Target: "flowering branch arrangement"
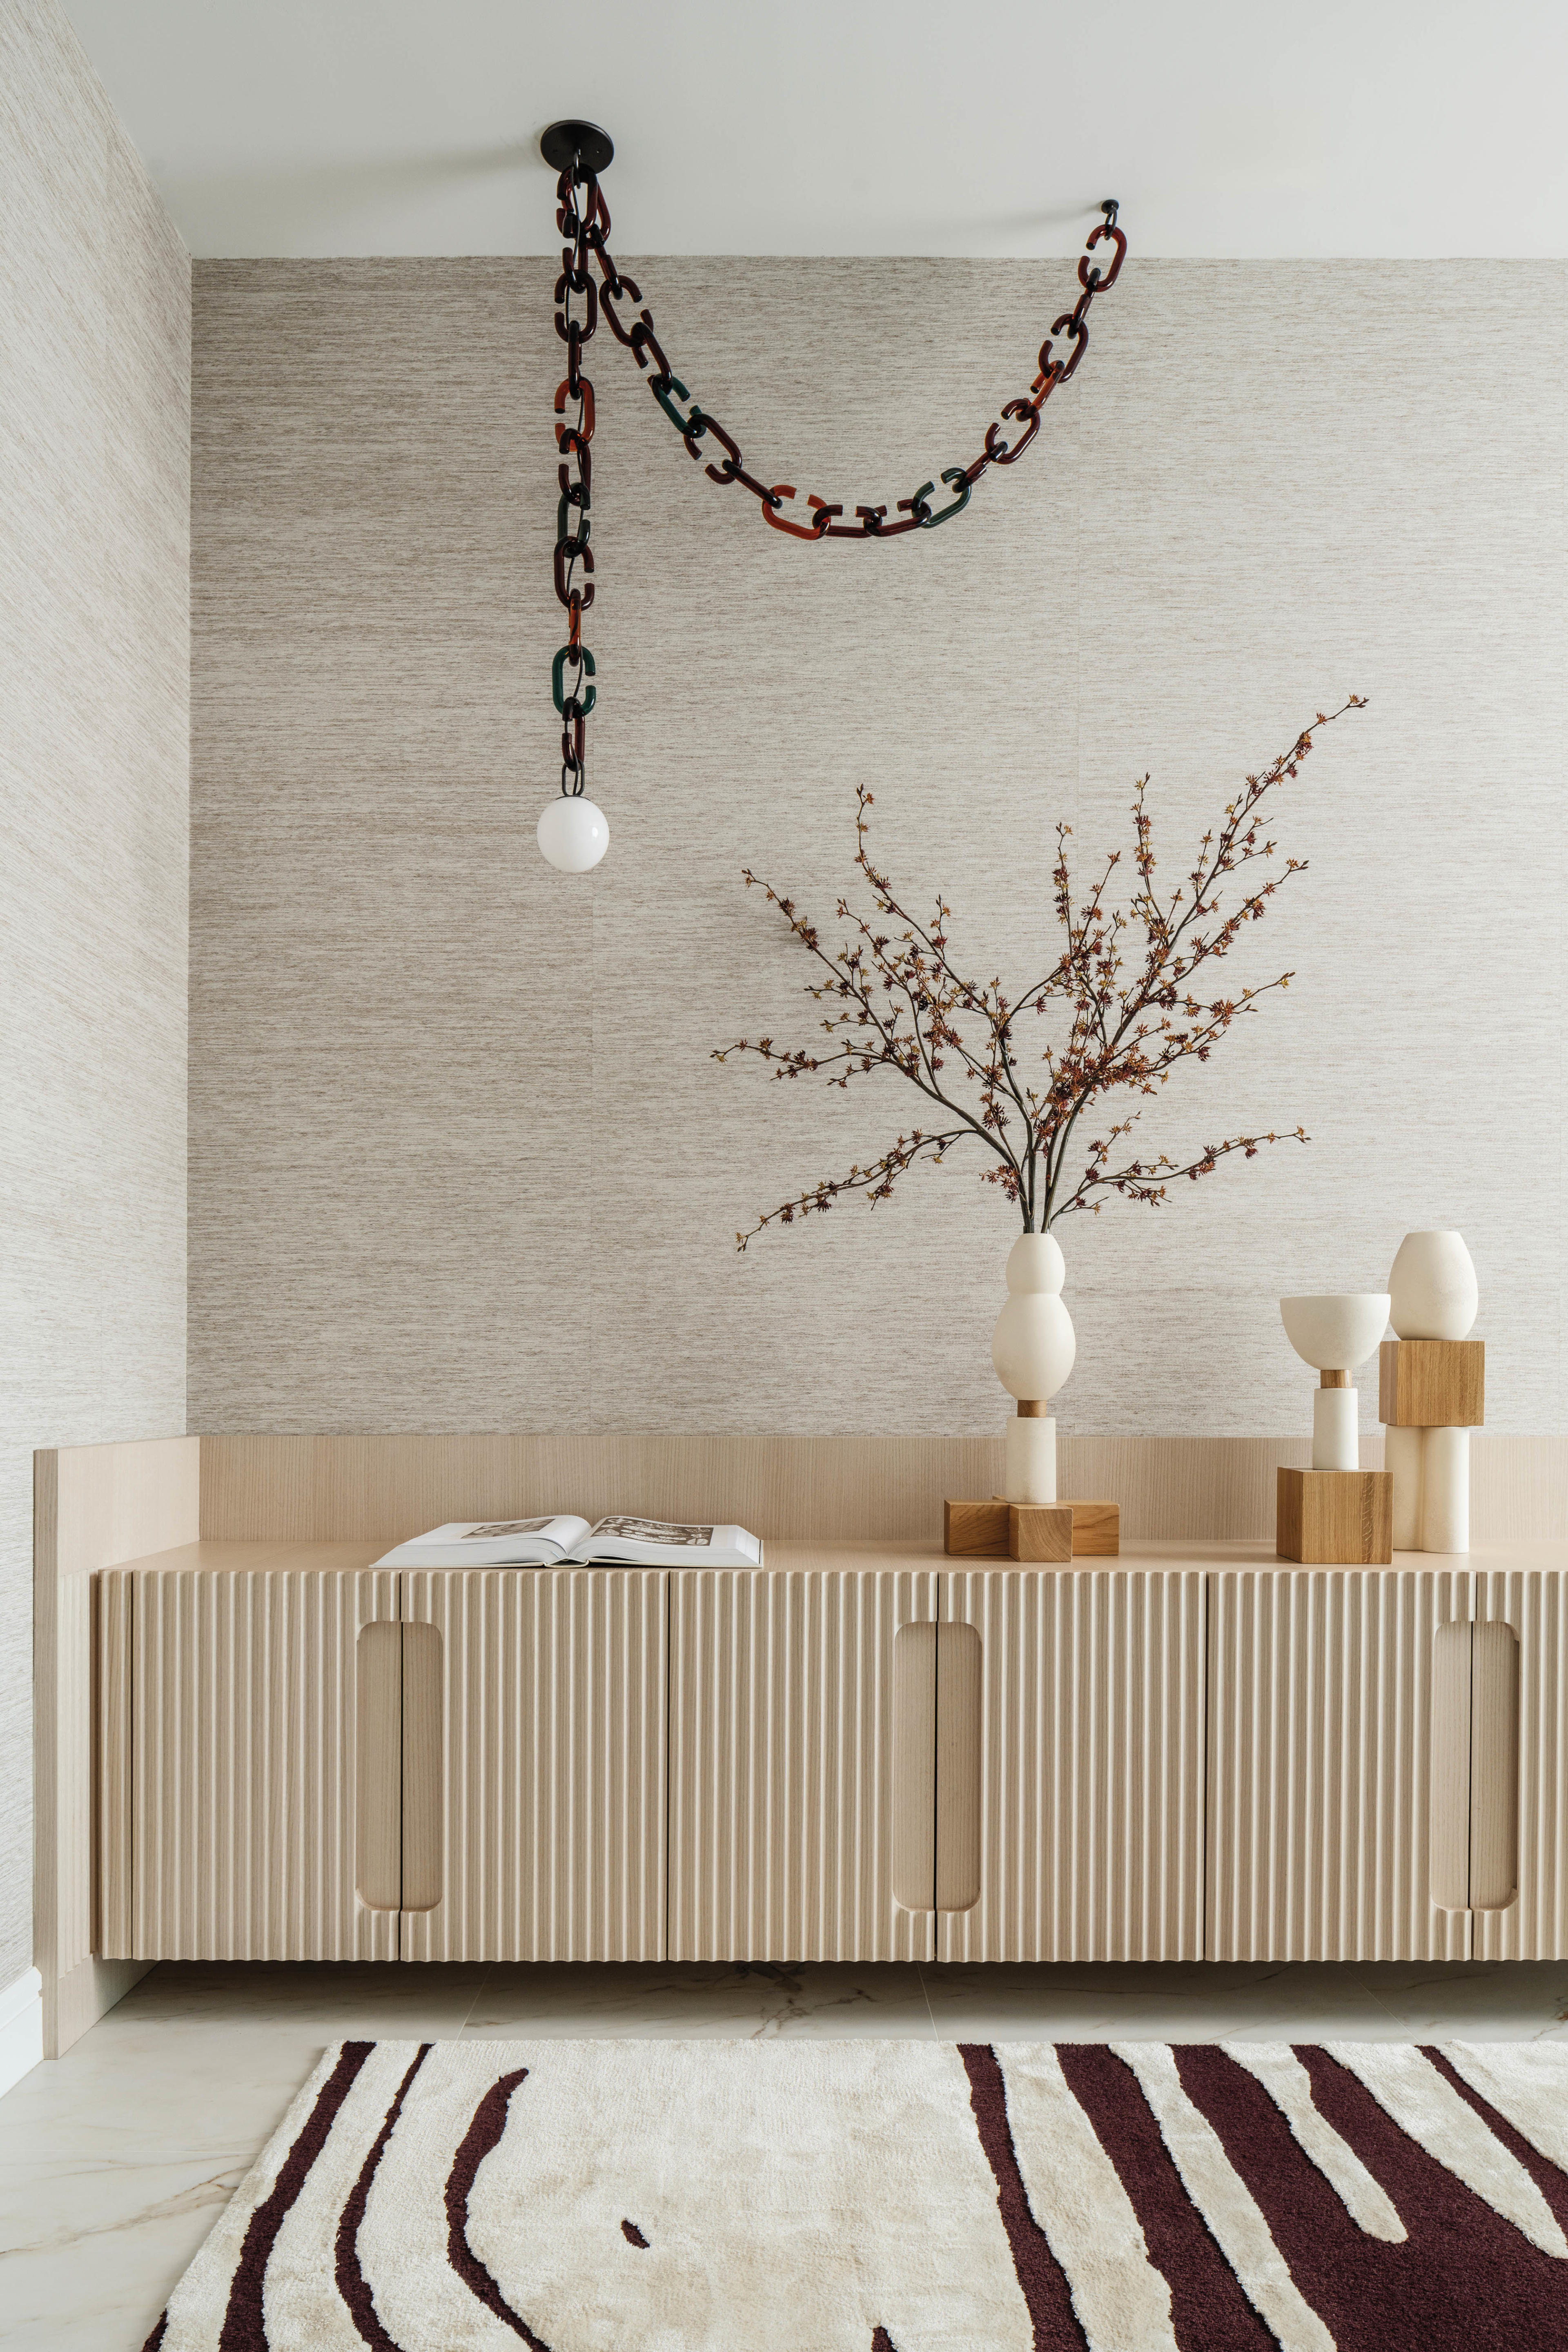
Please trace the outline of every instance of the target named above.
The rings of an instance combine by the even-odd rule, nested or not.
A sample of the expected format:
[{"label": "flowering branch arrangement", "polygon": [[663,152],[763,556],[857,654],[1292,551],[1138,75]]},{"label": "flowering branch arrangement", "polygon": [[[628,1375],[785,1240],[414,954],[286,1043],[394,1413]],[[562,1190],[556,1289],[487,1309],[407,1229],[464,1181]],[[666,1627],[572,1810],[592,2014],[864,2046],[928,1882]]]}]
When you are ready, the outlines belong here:
[{"label": "flowering branch arrangement", "polygon": [[[1181,1060],[1207,1061],[1218,1039],[1272,991],[1289,987],[1291,971],[1234,996],[1213,994],[1211,970],[1305,860],[1287,856],[1279,874],[1259,879],[1247,869],[1276,856],[1276,842],[1262,835],[1262,803],[1313,749],[1310,727],[1231,802],[1168,897],[1159,887],[1145,774],[1132,802],[1134,885],[1121,906],[1110,894],[1122,852],[1114,849],[1088,891],[1076,887],[1067,848],[1072,828],[1058,824],[1053,904],[1065,942],[1047,971],[1016,994],[961,976],[948,955],[951,908],[940,896],[924,924],[904,908],[868,851],[872,793],[858,787],[856,860],[876,909],[870,920],[839,898],[837,912],[852,934],[833,951],[793,901],[745,869],[746,887],[761,887],[821,971],[805,991],[822,1007],[823,1042],[811,1051],[743,1038],[713,1055],[757,1055],[780,1080],[820,1074],[837,1087],[879,1069],[894,1071],[934,1108],[930,1125],[914,1126],[877,1159],[780,1204],[735,1238],[740,1250],[766,1227],[829,1210],[841,1196],[860,1192],[875,1206],[919,1159],[942,1160],[955,1146],[978,1144],[994,1162],[982,1174],[1019,1209],[1024,1233],[1042,1232],[1073,1211],[1100,1210],[1108,1192],[1158,1207],[1181,1177],[1195,1181],[1236,1151],[1250,1160],[1265,1143],[1309,1140],[1304,1130],[1237,1135],[1205,1147],[1188,1162],[1131,1155],[1124,1138]],[[1031,1019],[1055,1015],[1056,1034],[1030,1072],[1023,1030]],[[1336,711],[1316,716],[1316,730],[1366,704],[1353,694]],[[1100,1130],[1075,1142],[1081,1121]],[[1089,1122],[1097,1105],[1110,1115]]]}]

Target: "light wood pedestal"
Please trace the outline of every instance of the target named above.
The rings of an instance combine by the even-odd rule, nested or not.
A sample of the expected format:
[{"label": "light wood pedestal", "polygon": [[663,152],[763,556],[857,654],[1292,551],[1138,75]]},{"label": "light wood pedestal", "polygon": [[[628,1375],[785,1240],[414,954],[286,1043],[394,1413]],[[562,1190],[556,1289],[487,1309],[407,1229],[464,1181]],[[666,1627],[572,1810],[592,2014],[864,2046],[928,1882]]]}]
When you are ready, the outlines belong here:
[{"label": "light wood pedestal", "polygon": [[[1568,1958],[1567,1546],[1484,1547],[1457,1562],[1401,1554],[1387,1570],[1290,1567],[1264,1545],[1125,1543],[1120,1559],[1053,1568],[954,1561],[930,1544],[768,1542],[764,1570],[372,1570],[373,1544],[193,1542],[103,1570],[100,1580],[99,1946],[103,1958],[1019,1959]],[[1456,1663],[1471,1627],[1489,1628],[1481,1674]]]}]

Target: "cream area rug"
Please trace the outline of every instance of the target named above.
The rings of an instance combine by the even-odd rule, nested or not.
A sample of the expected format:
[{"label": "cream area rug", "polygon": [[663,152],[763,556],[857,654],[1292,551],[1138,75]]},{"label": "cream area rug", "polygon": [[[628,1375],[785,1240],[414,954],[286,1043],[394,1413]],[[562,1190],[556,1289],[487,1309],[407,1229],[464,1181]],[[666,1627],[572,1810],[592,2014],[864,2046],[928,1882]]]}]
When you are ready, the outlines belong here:
[{"label": "cream area rug", "polygon": [[1220,2352],[1280,2346],[1291,2352],[1560,2352],[1568,2341],[1568,2050],[1553,2045],[991,2045],[774,2042],[344,2042],[329,2052],[172,2297],[147,2352]]}]

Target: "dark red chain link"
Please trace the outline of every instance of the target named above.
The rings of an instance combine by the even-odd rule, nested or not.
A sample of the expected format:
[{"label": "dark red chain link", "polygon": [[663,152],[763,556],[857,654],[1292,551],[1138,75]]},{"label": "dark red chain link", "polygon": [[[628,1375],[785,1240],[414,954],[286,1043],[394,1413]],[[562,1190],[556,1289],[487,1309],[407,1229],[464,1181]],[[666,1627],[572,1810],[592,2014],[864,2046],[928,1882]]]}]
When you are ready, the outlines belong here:
[{"label": "dark red chain link", "polygon": [[[888,522],[886,506],[856,506],[856,522],[843,522],[844,507],[807,495],[808,521],[795,520],[784,511],[798,494],[788,482],[769,486],[745,466],[741,447],[719,420],[702,410],[672,371],[636,280],[620,273],[606,246],[611,218],[595,178],[583,183],[589,193],[575,254],[557,286],[557,299],[587,278],[584,250],[593,251],[600,272],[599,308],[618,341],[630,350],[660,406],[674,425],[693,460],[701,460],[709,436],[722,453],[717,463],[704,462],[704,471],[715,483],[741,482],[759,501],[763,520],[780,531],[800,539],[889,539],[917,529],[936,527],[966,509],[973,486],[992,466],[1015,464],[1037,435],[1046,402],[1075,373],[1088,347],[1088,315],[1093,300],[1114,286],[1128,248],[1114,201],[1101,205],[1104,217],[1089,234],[1077,269],[1080,292],[1073,309],[1058,317],[1039,350],[1036,375],[1026,393],[1008,402],[986,431],[982,450],[969,466],[944,468],[941,480],[958,493],[950,503],[933,509],[934,481],[927,482],[896,507],[903,520]],[[1115,250],[1108,271],[1089,257],[1108,238]],[[623,300],[641,307],[628,326],[615,307]],[[569,173],[562,174],[563,229],[567,227]],[[1065,358],[1055,357],[1055,340],[1065,335],[1069,349]],[[557,331],[568,332],[557,312]],[[675,400],[690,404],[683,415]],[[562,578],[558,548],[557,591]]]},{"label": "dark red chain link", "polygon": [[[554,705],[562,719],[563,793],[581,794],[585,782],[585,722],[596,701],[594,656],[582,641],[582,615],[594,604],[594,557],[589,545],[595,400],[593,384],[582,370],[583,347],[596,331],[600,300],[588,267],[599,215],[609,222],[595,176],[588,173],[579,180],[575,163],[561,173],[558,184],[558,227],[567,242],[554,290],[556,331],[567,349],[567,375],[555,392],[555,416],[565,419],[569,403],[575,403],[575,420],[556,424],[555,436],[560,455],[558,533],[553,553],[554,593],[567,612],[568,639],[554,657],[552,684]],[[584,302],[581,316],[574,310],[574,300]]]}]

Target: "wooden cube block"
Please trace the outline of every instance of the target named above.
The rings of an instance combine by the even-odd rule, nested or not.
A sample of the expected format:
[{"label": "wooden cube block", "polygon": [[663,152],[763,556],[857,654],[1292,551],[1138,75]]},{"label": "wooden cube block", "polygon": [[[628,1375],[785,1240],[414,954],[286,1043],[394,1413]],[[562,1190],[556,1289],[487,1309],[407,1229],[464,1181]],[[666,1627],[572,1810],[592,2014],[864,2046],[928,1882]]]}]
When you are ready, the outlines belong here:
[{"label": "wooden cube block", "polygon": [[1381,1344],[1379,1369],[1379,1420],[1386,1425],[1405,1427],[1478,1427],[1484,1423],[1484,1341],[1388,1340]]},{"label": "wooden cube block", "polygon": [[1070,1504],[1043,1505],[1008,1505],[1009,1529],[1008,1556],[1015,1561],[1028,1563],[1067,1564],[1073,1557],[1073,1515]]},{"label": "wooden cube block", "polygon": [[1120,1550],[1120,1513],[1118,1505],[1110,1501],[1073,1499],[1069,1505],[1072,1514],[1072,1549],[1075,1557],[1118,1557]]},{"label": "wooden cube block", "polygon": [[1277,1557],[1300,1563],[1358,1565],[1389,1564],[1393,1558],[1393,1480],[1390,1472],[1306,1470],[1281,1467],[1277,1472]]},{"label": "wooden cube block", "polygon": [[1005,1500],[948,1500],[944,1501],[944,1551],[953,1557],[1009,1559],[1009,1507]]}]

